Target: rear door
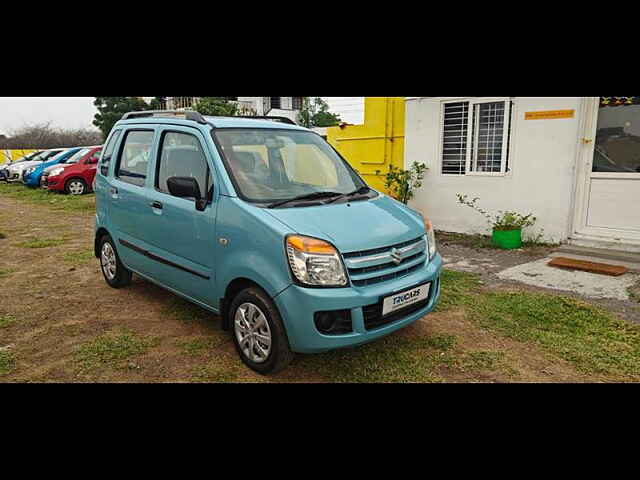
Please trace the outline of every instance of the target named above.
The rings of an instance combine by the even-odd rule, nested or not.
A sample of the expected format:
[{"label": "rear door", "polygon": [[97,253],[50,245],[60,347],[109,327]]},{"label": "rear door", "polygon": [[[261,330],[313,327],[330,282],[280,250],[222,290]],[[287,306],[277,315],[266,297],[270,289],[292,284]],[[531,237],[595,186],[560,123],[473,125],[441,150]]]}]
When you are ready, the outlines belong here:
[{"label": "rear door", "polygon": [[126,265],[138,272],[144,274],[149,272],[149,261],[145,253],[146,226],[152,213],[147,199],[147,188],[151,180],[150,169],[151,152],[156,134],[157,125],[123,128],[122,136],[113,167],[113,175],[109,176],[108,197],[110,208],[109,216],[112,232],[119,255]]}]

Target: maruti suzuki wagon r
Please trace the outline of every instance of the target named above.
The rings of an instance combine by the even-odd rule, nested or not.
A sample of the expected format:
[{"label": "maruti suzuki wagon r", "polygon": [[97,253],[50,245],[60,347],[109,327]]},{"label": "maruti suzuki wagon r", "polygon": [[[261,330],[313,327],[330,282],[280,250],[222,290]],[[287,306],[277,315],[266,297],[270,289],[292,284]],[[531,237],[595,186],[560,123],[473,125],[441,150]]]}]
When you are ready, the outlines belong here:
[{"label": "maruti suzuki wagon r", "polygon": [[284,369],[295,352],[311,353],[364,344],[411,324],[432,310],[439,299],[442,262],[430,223],[417,212],[382,193],[369,188],[354,169],[319,135],[284,118],[276,120],[234,117],[204,117],[195,112],[130,112],[114,125],[102,152],[95,179],[96,202],[95,251],[107,283],[115,289],[129,284],[133,272],[221,316],[223,328],[229,330],[243,363],[263,374]]}]

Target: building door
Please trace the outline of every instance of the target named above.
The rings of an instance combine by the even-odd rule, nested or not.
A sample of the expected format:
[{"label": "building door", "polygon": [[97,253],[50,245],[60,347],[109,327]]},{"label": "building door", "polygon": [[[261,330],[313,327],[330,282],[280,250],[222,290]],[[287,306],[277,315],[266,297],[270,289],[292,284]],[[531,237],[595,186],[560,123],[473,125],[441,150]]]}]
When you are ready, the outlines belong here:
[{"label": "building door", "polygon": [[578,177],[575,228],[572,238],[597,240],[629,246],[640,245],[640,97],[593,97],[585,100],[585,108],[584,135],[581,141],[581,156],[578,166]]}]

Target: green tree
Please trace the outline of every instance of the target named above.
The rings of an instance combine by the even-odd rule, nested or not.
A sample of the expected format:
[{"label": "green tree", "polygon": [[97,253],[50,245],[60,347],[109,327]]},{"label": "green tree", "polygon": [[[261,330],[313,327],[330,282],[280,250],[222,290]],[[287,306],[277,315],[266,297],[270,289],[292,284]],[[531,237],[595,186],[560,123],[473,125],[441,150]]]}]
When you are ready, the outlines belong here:
[{"label": "green tree", "polygon": [[167,97],[155,97],[150,101],[149,105],[150,109],[155,110],[162,110],[166,109],[166,101]]},{"label": "green tree", "polygon": [[238,112],[237,104],[231,103],[224,97],[201,97],[198,101],[192,108],[203,115],[216,116],[235,116]]},{"label": "green tree", "polygon": [[106,139],[114,124],[121,119],[124,114],[131,111],[140,111],[149,109],[149,105],[140,97],[95,97],[94,104],[98,111],[94,117],[93,125],[99,128]]},{"label": "green tree", "polygon": [[319,97],[314,97],[312,101],[309,97],[304,97],[302,108],[298,117],[298,123],[306,128],[319,127],[326,127],[338,125],[341,120],[339,115],[329,112],[329,105]]}]

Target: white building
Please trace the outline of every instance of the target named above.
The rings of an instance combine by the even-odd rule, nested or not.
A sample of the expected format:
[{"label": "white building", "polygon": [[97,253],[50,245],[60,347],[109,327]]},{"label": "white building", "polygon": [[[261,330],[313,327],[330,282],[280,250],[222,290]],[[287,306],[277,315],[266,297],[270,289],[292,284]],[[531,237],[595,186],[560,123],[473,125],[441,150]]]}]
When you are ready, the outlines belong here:
[{"label": "white building", "polygon": [[538,219],[535,226],[524,231],[525,237],[534,236],[543,228],[546,241],[640,251],[640,97],[406,97],[405,140],[405,169],[415,161],[426,163],[429,168],[412,204],[431,218],[438,230],[466,233],[490,233],[484,216],[457,202],[456,193],[480,198],[479,204],[488,211],[515,210],[521,213],[533,213]]},{"label": "white building", "polygon": [[[283,116],[297,122],[298,116],[302,106],[302,101],[303,97],[225,97],[230,101],[238,104],[241,114],[263,116]],[[167,97],[166,109],[181,109],[190,108],[197,102],[200,97]]]}]

